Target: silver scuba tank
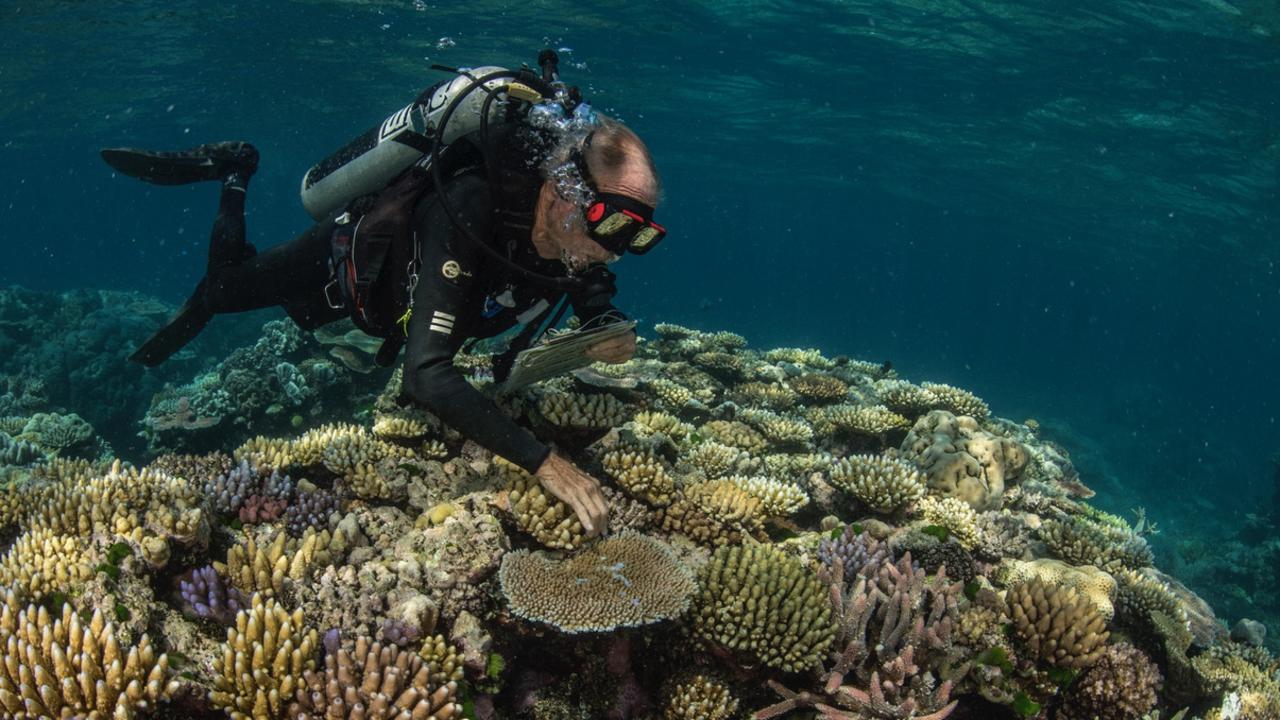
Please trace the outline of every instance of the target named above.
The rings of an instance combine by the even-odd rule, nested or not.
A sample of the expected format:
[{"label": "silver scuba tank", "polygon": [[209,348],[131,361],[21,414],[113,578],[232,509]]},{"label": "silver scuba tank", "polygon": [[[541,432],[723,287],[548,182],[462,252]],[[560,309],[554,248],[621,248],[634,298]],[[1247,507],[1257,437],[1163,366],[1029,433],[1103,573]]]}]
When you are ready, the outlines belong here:
[{"label": "silver scuba tank", "polygon": [[[430,153],[440,117],[455,98],[473,84],[475,78],[506,69],[496,65],[465,69],[450,81],[443,81],[421,93],[415,102],[401,109],[310,168],[301,181],[301,200],[308,213],[317,221],[328,219],[355,198],[381,189],[394,177]],[[480,128],[480,113],[487,94],[477,88],[463,100],[450,118],[441,140],[442,149],[456,139]],[[501,77],[485,83],[486,88],[495,89],[509,82]],[[500,109],[494,102],[490,107],[490,122],[498,122]]]}]

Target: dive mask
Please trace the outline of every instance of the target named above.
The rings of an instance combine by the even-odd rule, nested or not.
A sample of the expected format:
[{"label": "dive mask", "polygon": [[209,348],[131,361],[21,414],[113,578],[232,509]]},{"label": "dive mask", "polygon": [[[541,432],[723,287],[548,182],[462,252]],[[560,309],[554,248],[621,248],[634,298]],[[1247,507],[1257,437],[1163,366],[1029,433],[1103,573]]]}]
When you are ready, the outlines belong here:
[{"label": "dive mask", "polygon": [[619,194],[597,192],[591,202],[583,211],[588,233],[593,240],[615,255],[621,255],[627,251],[641,256],[653,249],[666,236],[665,228],[652,221],[653,208],[632,198]]}]

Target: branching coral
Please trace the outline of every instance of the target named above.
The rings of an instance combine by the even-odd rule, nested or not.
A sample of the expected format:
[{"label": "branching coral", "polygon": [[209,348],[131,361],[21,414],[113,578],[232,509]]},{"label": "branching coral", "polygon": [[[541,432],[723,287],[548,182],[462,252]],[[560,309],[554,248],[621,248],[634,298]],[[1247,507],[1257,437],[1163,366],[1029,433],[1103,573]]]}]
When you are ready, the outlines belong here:
[{"label": "branching coral", "polygon": [[769,517],[783,517],[794,514],[805,507],[809,501],[808,495],[798,486],[787,482],[760,476],[740,476],[734,475],[727,479],[760,501],[760,507],[763,514]]},{"label": "branching coral", "polygon": [[303,685],[296,691],[296,701],[290,704],[288,717],[303,720],[319,720],[323,718],[358,718],[372,720],[399,718],[420,718],[424,720],[448,720],[462,717],[463,709],[457,701],[457,682],[438,683],[432,680],[430,666],[413,653],[393,646],[384,646],[360,635],[350,651],[343,647],[326,654],[324,671],[303,670]]},{"label": "branching coral", "polygon": [[923,388],[902,380],[884,380],[876,383],[875,387],[880,400],[888,408],[909,418],[915,418],[938,406],[939,400],[934,394]]},{"label": "branching coral", "polygon": [[735,473],[750,472],[752,465],[752,456],[743,450],[716,442],[709,441],[700,443],[682,455],[681,460],[694,468],[708,478],[716,478]]},{"label": "branching coral", "polygon": [[811,442],[814,436],[813,428],[804,420],[779,414],[771,411],[755,409],[747,409],[740,412],[740,417],[759,431],[774,449],[794,448],[804,446]]},{"label": "branching coral", "polygon": [[797,560],[770,546],[751,544],[717,549],[706,567],[692,613],[694,634],[705,641],[746,655],[753,661],[787,672],[799,672],[817,667],[834,640],[835,630],[826,587]]},{"label": "branching coral", "polygon": [[789,380],[789,387],[808,403],[826,403],[835,402],[847,396],[848,386],[838,378],[828,375],[817,373],[809,373]]},{"label": "branching coral", "polygon": [[234,627],[228,629],[221,661],[216,668],[215,689],[209,693],[212,704],[228,713],[233,720],[243,720],[281,716],[296,693],[305,687],[304,672],[314,670],[317,645],[317,632],[304,626],[302,610],[290,614],[276,600],[254,593],[249,608],[237,613]]},{"label": "branching coral", "polygon": [[253,532],[247,532],[243,543],[234,545],[228,551],[226,563],[214,563],[214,568],[244,593],[262,593],[266,598],[283,593],[289,583],[303,580],[313,567],[328,565],[341,557],[346,550],[347,542],[344,532],[340,529],[331,534],[327,530],[317,531],[308,528],[300,539],[291,538],[283,530],[272,530],[264,538],[267,544],[259,544]]},{"label": "branching coral", "polygon": [[542,417],[551,424],[564,429],[596,429],[609,428],[623,423],[627,415],[626,406],[613,395],[605,394],[585,394],[569,392],[546,392],[538,400],[538,410]]},{"label": "branching coral", "polygon": [[1115,614],[1114,602],[1117,592],[1117,582],[1111,575],[1093,566],[1072,566],[1057,560],[1046,558],[1033,561],[1010,561],[1003,564],[995,576],[1002,585],[1013,586],[1036,578],[1049,586],[1075,589],[1086,599],[1092,603],[1106,622],[1110,622]]},{"label": "branching coral", "polygon": [[246,598],[237,588],[228,586],[224,580],[211,565],[193,570],[179,580],[179,590],[183,603],[183,611],[193,617],[210,619],[222,625],[230,625],[234,620],[236,614],[248,605]]},{"label": "branching coral", "polygon": [[937,400],[937,407],[960,416],[968,416],[980,423],[985,421],[990,415],[990,410],[988,405],[974,394],[966,390],[945,384],[925,382],[920,387],[934,396]]},{"label": "branching coral", "polygon": [[830,478],[833,485],[847,492],[875,513],[892,514],[916,503],[924,497],[925,489],[922,476],[914,465],[896,458],[880,455],[853,455],[839,461],[830,468]]},{"label": "branching coral", "polygon": [[926,524],[945,528],[950,536],[966,550],[971,550],[978,546],[981,537],[977,526],[978,516],[967,503],[953,497],[942,498],[927,496],[917,504],[923,520]]},{"label": "branching coral", "polygon": [[322,529],[326,527],[332,514],[340,510],[341,504],[337,496],[327,490],[317,489],[307,492],[300,492],[294,502],[288,506],[285,512],[286,529],[290,536],[297,538],[302,537],[307,528]]},{"label": "branching coral", "polygon": [[361,428],[336,435],[325,447],[320,455],[324,468],[343,477],[345,487],[358,497],[365,498],[393,499],[404,491],[403,483],[393,482],[393,476],[380,465],[385,461],[395,464],[400,461],[414,459],[412,451],[379,439]]},{"label": "branching coral", "polygon": [[632,426],[639,437],[646,437],[661,433],[674,441],[682,441],[694,432],[694,427],[667,413],[646,411],[637,414],[632,421]]},{"label": "branching coral", "polygon": [[1053,667],[1082,668],[1090,666],[1103,655],[1109,634],[1106,621],[1095,605],[1075,589],[1053,586],[1036,578],[1009,588],[1006,595],[1007,614],[1012,619],[1015,632],[1031,655]]},{"label": "branching coral", "polygon": [[662,526],[664,530],[684,534],[696,542],[715,546],[738,543],[749,537],[763,539],[763,523],[766,517],[761,500],[731,479],[723,478],[693,484],[684,488],[671,505],[662,509]]},{"label": "branching coral", "polygon": [[134,712],[152,709],[175,693],[179,683],[169,679],[168,656],[156,654],[146,634],[132,647],[122,647],[112,624],[105,621],[101,610],[95,610],[86,625],[70,603],[62,605],[60,617],[55,617],[43,606],[20,607],[14,594],[10,591],[0,612],[0,648],[4,648],[4,661],[0,663],[0,707],[14,720],[30,720],[59,717],[114,718],[132,717]]},{"label": "branching coral", "polygon": [[1058,713],[1063,720],[1128,720],[1141,717],[1155,708],[1163,679],[1159,669],[1146,654],[1127,643],[1118,643],[1107,647],[1103,655],[1080,677],[1073,682]]},{"label": "branching coral", "polygon": [[663,711],[663,720],[731,720],[737,711],[739,703],[730,690],[721,681],[702,675],[696,675],[676,685],[672,690]]},{"label": "branching coral", "polygon": [[765,438],[746,424],[736,421],[712,420],[701,426],[697,431],[704,437],[715,442],[754,454],[763,450],[767,445]]},{"label": "branching coral", "polygon": [[910,420],[882,406],[859,406],[848,404],[839,404],[814,408],[808,412],[807,417],[817,434],[826,437],[865,436],[878,436],[897,430],[903,430],[910,426]]},{"label": "branching coral", "polygon": [[1073,517],[1068,519],[1046,521],[1039,530],[1039,537],[1054,554],[1074,565],[1093,565],[1110,572],[1124,568],[1137,569],[1149,566],[1153,563],[1153,555],[1145,539],[1129,530],[1110,525],[1096,523]]},{"label": "branching coral", "polygon": [[659,378],[649,382],[649,387],[660,402],[666,407],[674,411],[680,410],[694,399],[694,394],[690,389],[674,381]]},{"label": "branching coral", "polygon": [[537,479],[514,465],[502,463],[499,471],[508,484],[506,505],[509,513],[520,530],[530,535],[546,547],[562,549],[574,549],[584,541],[585,530],[570,507],[545,491]]},{"label": "branching coral", "polygon": [[27,599],[38,599],[54,591],[65,592],[77,587],[93,576],[94,559],[86,551],[79,538],[58,534],[47,528],[35,527],[20,535],[0,560],[0,588],[11,588],[22,591]]},{"label": "branching coral", "polygon": [[834,362],[824,357],[820,351],[816,349],[786,348],[777,348],[765,352],[764,356],[767,361],[773,363],[788,363],[805,366],[817,369],[830,369],[836,366]]},{"label": "branching coral", "polygon": [[675,481],[666,464],[651,448],[621,446],[606,453],[600,460],[605,472],[617,482],[619,486],[629,494],[653,505],[666,505],[670,503],[675,490]]},{"label": "branching coral", "polygon": [[517,551],[505,555],[499,575],[502,590],[513,612],[523,618],[548,624],[565,633],[604,632],[623,627],[641,626],[676,618],[683,614],[695,589],[693,577],[665,543],[646,535],[625,532],[586,548],[570,559],[555,561],[540,553]]},{"label": "branching coral", "polygon": [[776,383],[748,382],[735,387],[733,391],[733,397],[742,404],[749,406],[756,406],[781,410],[792,408],[796,403],[799,397],[797,393],[784,384]]}]

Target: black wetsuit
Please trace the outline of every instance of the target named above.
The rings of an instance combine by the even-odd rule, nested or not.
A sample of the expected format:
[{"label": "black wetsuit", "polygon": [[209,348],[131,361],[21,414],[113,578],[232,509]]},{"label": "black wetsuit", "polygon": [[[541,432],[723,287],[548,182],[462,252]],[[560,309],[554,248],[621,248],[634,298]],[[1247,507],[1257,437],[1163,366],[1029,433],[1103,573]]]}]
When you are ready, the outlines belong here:
[{"label": "black wetsuit", "polygon": [[[472,387],[453,365],[453,357],[468,338],[494,337],[561,299],[562,291],[534,282],[492,258],[457,229],[432,192],[417,203],[412,223],[421,246],[422,264],[406,341],[403,376],[403,393],[479,444],[533,473],[549,453],[549,448],[497,408],[494,402]],[[331,279],[330,260],[333,221],[320,222],[290,242],[246,258],[243,221],[243,192],[224,189],[211,246],[210,273],[202,283],[206,307],[213,313],[237,312],[279,305],[305,330],[349,316],[349,310],[331,308],[323,290]],[[448,179],[445,190],[461,223],[470,227],[478,238],[489,238],[494,216],[489,185],[478,170]],[[512,239],[511,258],[521,266],[543,275],[562,277],[566,271],[560,261],[538,258],[526,231],[524,238]],[[585,321],[615,308],[596,297],[589,300],[569,294],[576,314]],[[214,263],[215,255],[229,260]]]}]

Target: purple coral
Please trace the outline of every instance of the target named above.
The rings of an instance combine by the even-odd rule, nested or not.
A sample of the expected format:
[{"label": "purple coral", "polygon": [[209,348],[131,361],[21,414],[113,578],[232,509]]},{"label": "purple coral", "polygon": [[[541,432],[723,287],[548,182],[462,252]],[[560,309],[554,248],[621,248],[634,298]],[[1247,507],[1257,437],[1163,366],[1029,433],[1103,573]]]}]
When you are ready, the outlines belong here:
[{"label": "purple coral", "polygon": [[844,573],[846,577],[854,577],[865,567],[871,566],[878,567],[891,558],[891,550],[887,544],[850,525],[846,527],[842,534],[834,538],[826,538],[821,541],[818,548],[818,557],[826,568],[833,568],[837,558],[843,561]]},{"label": "purple coral", "polygon": [[247,498],[256,491],[259,485],[257,474],[245,459],[239,465],[232,468],[227,472],[205,482],[203,490],[214,510],[221,513],[237,513]]},{"label": "purple coral", "polygon": [[299,493],[294,503],[287,508],[285,515],[287,532],[293,537],[302,537],[307,528],[321,529],[327,527],[331,515],[340,509],[338,497],[329,491],[319,489],[314,491]]},{"label": "purple coral", "polygon": [[399,620],[389,618],[384,621],[381,631],[381,635],[383,642],[406,648],[420,641],[422,635],[419,628]]},{"label": "purple coral", "polygon": [[247,600],[239,590],[227,584],[212,566],[206,566],[192,571],[179,581],[179,588],[183,603],[183,611],[193,617],[211,619],[220,624],[228,626],[232,624],[237,613],[248,605]]}]

